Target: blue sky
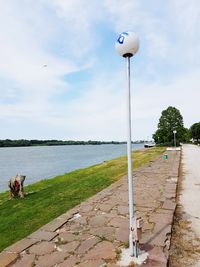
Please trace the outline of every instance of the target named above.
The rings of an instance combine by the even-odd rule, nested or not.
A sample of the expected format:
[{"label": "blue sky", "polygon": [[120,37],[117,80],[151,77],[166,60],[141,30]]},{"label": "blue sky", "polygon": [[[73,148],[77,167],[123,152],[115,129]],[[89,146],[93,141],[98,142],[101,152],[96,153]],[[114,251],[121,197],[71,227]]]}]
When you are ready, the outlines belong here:
[{"label": "blue sky", "polygon": [[25,139],[122,140],[126,140],[126,100],[124,64],[124,59],[117,55],[114,45],[119,33],[123,31],[133,31],[138,34],[140,41],[140,49],[131,62],[132,96],[132,118],[133,140],[150,138],[156,129],[161,112],[170,105],[177,107],[183,116],[186,127],[190,127],[193,123],[199,121],[200,79],[200,30],[200,2],[196,0],[172,0],[166,1],[156,0],[152,1],[138,0],[37,0],[9,0],[0,2],[0,120],[1,126],[0,139]]}]

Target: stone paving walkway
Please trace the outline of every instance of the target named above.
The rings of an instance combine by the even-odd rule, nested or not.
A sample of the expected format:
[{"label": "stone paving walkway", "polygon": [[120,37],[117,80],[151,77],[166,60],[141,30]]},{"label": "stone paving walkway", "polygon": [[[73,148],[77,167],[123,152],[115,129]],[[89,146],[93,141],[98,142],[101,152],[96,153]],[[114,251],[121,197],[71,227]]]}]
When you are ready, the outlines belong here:
[{"label": "stone paving walkway", "polygon": [[[0,267],[10,266],[17,267],[80,267],[115,267],[120,254],[120,249],[128,244],[129,223],[128,212],[127,177],[125,177],[73,209],[67,212],[46,225],[26,238],[5,249],[0,255]],[[161,155],[156,161],[150,162],[149,165],[139,169],[134,173],[135,210],[137,215],[141,216],[144,220],[143,233],[141,241],[141,248],[149,253],[149,259],[141,266],[152,267],[166,267],[170,242],[172,221],[176,204],[175,200],[180,158],[180,152],[168,151],[168,159],[164,159]]]}]

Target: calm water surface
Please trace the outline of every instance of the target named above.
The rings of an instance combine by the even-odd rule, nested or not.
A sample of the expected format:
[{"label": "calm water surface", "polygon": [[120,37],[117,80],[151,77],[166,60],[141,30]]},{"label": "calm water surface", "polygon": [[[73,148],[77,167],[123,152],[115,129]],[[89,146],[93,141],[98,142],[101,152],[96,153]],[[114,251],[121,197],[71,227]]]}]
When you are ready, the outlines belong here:
[{"label": "calm water surface", "polygon": [[[126,145],[125,144],[121,145],[83,145],[61,146],[45,146],[29,147],[7,148],[0,148],[0,192],[7,190],[7,183],[9,179],[17,174],[23,174],[27,176],[25,181],[25,185],[33,183],[42,179],[51,178],[57,175],[63,174],[74,170],[87,167],[122,155],[126,154]],[[133,145],[133,150],[139,149],[143,148],[143,144]]]}]

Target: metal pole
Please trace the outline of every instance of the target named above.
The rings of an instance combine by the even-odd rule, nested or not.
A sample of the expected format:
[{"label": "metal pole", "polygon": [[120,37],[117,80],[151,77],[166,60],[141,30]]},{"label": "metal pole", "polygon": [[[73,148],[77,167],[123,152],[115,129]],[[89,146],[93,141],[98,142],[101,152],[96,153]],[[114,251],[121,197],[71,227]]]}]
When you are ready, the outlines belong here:
[{"label": "metal pole", "polygon": [[176,149],[176,133],[174,133],[174,145]]},{"label": "metal pole", "polygon": [[132,158],[131,151],[132,153],[131,133],[131,102],[130,83],[130,58],[128,55],[126,58],[126,68],[127,88],[127,146],[128,166],[128,185],[129,205],[129,215],[130,219],[129,238],[129,243],[130,255],[132,256],[136,256],[137,258],[137,249],[136,244],[134,241],[134,209],[133,190],[133,186],[132,167]]}]

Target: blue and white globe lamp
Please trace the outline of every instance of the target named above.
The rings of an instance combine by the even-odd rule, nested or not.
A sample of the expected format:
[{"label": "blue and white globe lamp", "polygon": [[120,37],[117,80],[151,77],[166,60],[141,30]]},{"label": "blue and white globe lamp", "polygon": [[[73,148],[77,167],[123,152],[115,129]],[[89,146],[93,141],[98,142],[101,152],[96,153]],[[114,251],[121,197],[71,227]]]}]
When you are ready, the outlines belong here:
[{"label": "blue and white globe lamp", "polygon": [[115,47],[119,55],[125,57],[131,57],[134,55],[135,55],[139,48],[139,39],[137,35],[133,32],[129,32],[129,31],[127,32],[122,32],[119,36],[115,45]]}]

